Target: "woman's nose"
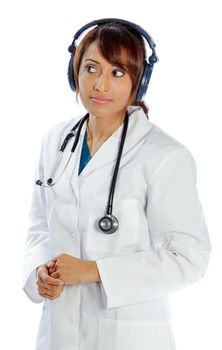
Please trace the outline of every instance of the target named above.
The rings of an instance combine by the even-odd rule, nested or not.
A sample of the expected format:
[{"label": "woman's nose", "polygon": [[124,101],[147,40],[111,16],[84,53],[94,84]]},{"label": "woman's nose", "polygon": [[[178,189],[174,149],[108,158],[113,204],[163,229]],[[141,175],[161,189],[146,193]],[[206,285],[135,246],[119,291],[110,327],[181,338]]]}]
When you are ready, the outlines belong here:
[{"label": "woman's nose", "polygon": [[109,87],[109,78],[104,74],[100,74],[97,78],[95,84],[95,89],[101,91],[108,91]]}]

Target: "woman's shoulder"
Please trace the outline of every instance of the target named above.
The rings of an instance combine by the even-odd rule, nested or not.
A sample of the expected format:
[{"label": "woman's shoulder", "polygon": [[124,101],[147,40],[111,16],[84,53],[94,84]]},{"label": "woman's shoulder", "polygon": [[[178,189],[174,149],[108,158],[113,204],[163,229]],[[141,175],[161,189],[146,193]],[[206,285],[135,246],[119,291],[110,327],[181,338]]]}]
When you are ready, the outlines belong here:
[{"label": "woman's shoulder", "polygon": [[80,115],[70,118],[67,119],[54,125],[47,130],[44,135],[43,138],[45,141],[54,139],[55,141],[58,137],[60,139],[66,136],[67,134],[75,125],[82,117],[84,115]]},{"label": "woman's shoulder", "polygon": [[161,127],[154,123],[149,121],[149,122],[152,126],[150,129],[149,133],[147,135],[145,144],[151,146],[157,151],[161,151],[166,150],[170,151],[183,149],[187,149],[187,146],[181,142],[181,141],[170,134],[161,128]]},{"label": "woman's shoulder", "polygon": [[155,167],[169,159],[188,159],[193,163],[195,163],[195,160],[191,151],[188,146],[184,144],[179,140],[171,135],[160,127],[154,123],[149,122],[152,126],[146,137],[146,140],[144,145],[146,149],[145,153],[146,153],[147,157],[145,158],[150,160],[148,161],[154,163]]},{"label": "woman's shoulder", "polygon": [[135,117],[135,123],[134,125],[135,129],[139,128],[142,132],[134,131],[138,138],[145,138],[145,142],[143,144],[146,149],[152,152],[153,155],[160,153],[165,154],[175,150],[179,150],[187,147],[179,140],[164,130],[158,125],[155,123],[150,121],[145,115],[141,107],[137,107],[131,106],[130,111],[133,116],[134,113]]},{"label": "woman's shoulder", "polygon": [[75,125],[82,117],[84,115],[79,115],[74,117],[61,121],[63,122],[58,123],[53,126],[48,130],[48,134],[54,134],[58,133],[62,134],[62,133],[67,131],[71,131],[71,130]]}]

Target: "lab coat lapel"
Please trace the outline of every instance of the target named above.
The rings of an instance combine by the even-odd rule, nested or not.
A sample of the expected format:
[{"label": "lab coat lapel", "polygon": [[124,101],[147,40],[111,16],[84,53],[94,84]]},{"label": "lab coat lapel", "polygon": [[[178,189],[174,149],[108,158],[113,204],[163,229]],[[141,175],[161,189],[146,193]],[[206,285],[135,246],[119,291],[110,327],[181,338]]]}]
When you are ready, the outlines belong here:
[{"label": "lab coat lapel", "polygon": [[[73,192],[76,197],[77,201],[79,200],[79,182],[83,180],[83,178],[96,169],[112,161],[116,160],[118,149],[118,139],[122,131],[121,127],[114,133],[117,135],[112,134],[110,138],[104,143],[90,160],[82,171],[80,175],[78,175],[82,148],[85,133],[86,129],[86,123],[84,123],[80,133],[78,144],[75,151],[72,156],[69,162],[68,162],[73,144],[74,140],[73,137],[68,143],[64,151],[63,157],[61,162],[61,166],[66,174],[71,185]],[[67,134],[70,129],[65,133]],[[76,123],[79,121],[77,119]],[[66,136],[64,134],[63,138]]]},{"label": "lab coat lapel", "polygon": [[[79,199],[79,186],[84,179],[86,177],[92,172],[99,168],[104,166],[109,163],[116,161],[123,129],[123,124],[109,137],[97,151],[84,168],[79,176],[78,173],[81,153],[86,127],[86,123],[84,123],[80,135],[79,141],[75,151],[67,165],[74,139],[72,138],[65,148],[61,164],[65,169],[64,171],[68,177],[68,180],[71,185],[74,194],[77,200]],[[122,155],[119,170],[127,161],[127,155],[132,148],[138,143],[142,141],[144,137],[152,126],[152,124],[147,119],[144,113],[140,107],[130,106],[128,107],[129,119],[128,129]],[[82,115],[76,122],[82,118]]]},{"label": "lab coat lapel", "polygon": [[[74,142],[74,137],[70,139],[63,153],[63,156],[61,162],[61,166],[64,170],[64,172],[68,178],[68,181],[71,186],[71,187],[76,198],[78,200],[79,196],[78,183],[78,176],[79,164],[82,146],[84,134],[86,129],[86,123],[84,123],[82,127],[81,132],[77,146],[70,159],[71,150]],[[69,132],[70,132],[73,127],[83,116],[79,117],[81,118],[76,119],[74,124],[72,125],[70,129],[66,131],[62,138],[64,139],[68,133]]]},{"label": "lab coat lapel", "polygon": [[[119,169],[124,165],[127,160],[127,155],[132,148],[138,143],[142,140],[152,126],[152,123],[149,122],[141,107],[130,106],[128,107],[129,121],[128,128],[126,138],[124,145]],[[123,128],[123,123],[103,144],[94,155],[87,164],[79,176],[79,182],[81,183],[86,176],[93,171],[109,163],[116,161],[120,144]],[[81,140],[83,140],[85,127],[83,133]]]}]

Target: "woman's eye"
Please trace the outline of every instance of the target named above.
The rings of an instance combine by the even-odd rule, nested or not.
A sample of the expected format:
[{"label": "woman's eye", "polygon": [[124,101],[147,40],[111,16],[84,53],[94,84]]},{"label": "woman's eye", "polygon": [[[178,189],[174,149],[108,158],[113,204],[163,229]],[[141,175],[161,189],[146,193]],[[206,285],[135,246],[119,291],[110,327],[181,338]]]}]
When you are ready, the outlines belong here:
[{"label": "woman's eye", "polygon": [[121,77],[124,75],[124,72],[119,70],[114,70],[113,72],[114,76]]},{"label": "woman's eye", "polygon": [[92,66],[88,65],[87,64],[86,69],[89,73],[94,72],[97,70]]}]

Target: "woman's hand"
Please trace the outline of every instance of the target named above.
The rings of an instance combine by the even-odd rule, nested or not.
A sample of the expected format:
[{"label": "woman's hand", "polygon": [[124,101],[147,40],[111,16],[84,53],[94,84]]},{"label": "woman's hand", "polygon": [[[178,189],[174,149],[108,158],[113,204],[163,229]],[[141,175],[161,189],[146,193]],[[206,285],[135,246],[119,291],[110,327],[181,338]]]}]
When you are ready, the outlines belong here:
[{"label": "woman's hand", "polygon": [[37,269],[37,280],[36,282],[38,286],[38,291],[41,296],[48,299],[52,300],[58,298],[63,290],[64,282],[59,279],[56,279],[50,276],[49,273],[47,265],[46,264],[44,265],[40,265]]},{"label": "woman's hand", "polygon": [[[50,276],[54,278],[60,278],[66,284],[75,284],[88,283],[100,281],[97,267],[95,261],[82,260],[73,256],[71,256],[66,254],[62,254],[52,259],[49,264],[48,262],[49,272]],[[51,266],[50,263],[54,263],[54,266]]]}]

